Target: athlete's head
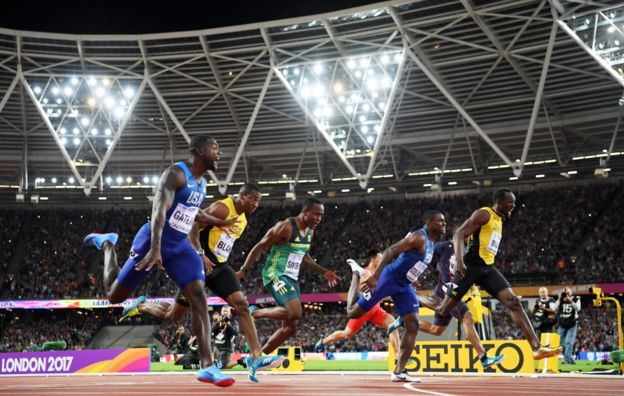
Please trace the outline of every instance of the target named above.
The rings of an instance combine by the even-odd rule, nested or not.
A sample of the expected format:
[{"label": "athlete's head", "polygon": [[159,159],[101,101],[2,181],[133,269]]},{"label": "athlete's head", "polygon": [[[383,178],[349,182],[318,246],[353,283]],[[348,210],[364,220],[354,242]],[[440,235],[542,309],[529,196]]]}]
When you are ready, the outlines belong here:
[{"label": "athlete's head", "polygon": [[368,253],[367,255],[368,261],[369,262],[368,267],[374,270],[377,266],[381,259],[382,255],[382,254],[379,250],[375,249],[371,249]]},{"label": "athlete's head", "polygon": [[245,214],[252,214],[258,207],[260,203],[261,199],[261,192],[259,186],[253,183],[246,183],[241,186],[239,193],[239,201]]},{"label": "athlete's head", "polygon": [[539,297],[543,300],[544,300],[548,299],[548,289],[545,287],[540,287],[538,291],[539,295]]},{"label": "athlete's head", "polygon": [[510,189],[506,188],[499,188],[494,192],[493,197],[493,206],[494,210],[503,215],[504,217],[509,218],[512,212],[515,207],[516,198],[514,194]]},{"label": "athlete's head", "polygon": [[444,235],[446,232],[446,221],[444,215],[440,211],[436,210],[428,210],[424,212],[422,220],[428,230],[438,235]]},{"label": "athlete's head", "polygon": [[304,221],[307,226],[313,228],[311,229],[316,229],[318,225],[321,221],[324,214],[324,207],[322,203],[319,199],[311,197],[306,199],[303,204],[301,212]]},{"label": "athlete's head", "polygon": [[213,137],[206,135],[196,135],[191,140],[189,147],[189,151],[191,152],[195,159],[201,161],[201,162],[207,170],[215,171],[217,167],[217,163],[220,158],[221,153],[217,141]]}]

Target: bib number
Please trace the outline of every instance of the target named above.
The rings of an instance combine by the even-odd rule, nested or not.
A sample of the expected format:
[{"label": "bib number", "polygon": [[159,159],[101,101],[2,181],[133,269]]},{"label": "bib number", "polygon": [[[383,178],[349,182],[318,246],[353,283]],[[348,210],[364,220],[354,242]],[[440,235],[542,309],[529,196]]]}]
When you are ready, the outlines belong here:
[{"label": "bib number", "polygon": [[500,243],[501,239],[501,234],[496,232],[492,232],[492,234],[488,243],[487,247],[487,251],[495,255],[496,255],[499,248]]},{"label": "bib number", "polygon": [[294,279],[298,279],[299,270],[305,254],[290,253],[287,260],[285,271],[285,275],[286,275]]},{"label": "bib number", "polygon": [[181,203],[178,203],[171,215],[168,222],[170,227],[176,230],[185,234],[189,234],[191,230],[196,216],[200,208],[194,206],[192,207],[188,207]]},{"label": "bib number", "polygon": [[416,281],[423,272],[427,269],[427,265],[421,261],[419,261],[411,268],[410,268],[406,275],[407,279],[410,283]]},{"label": "bib number", "polygon": [[213,252],[215,256],[223,261],[227,261],[233,247],[236,238],[231,236],[225,232],[222,232],[221,236],[215,247]]}]

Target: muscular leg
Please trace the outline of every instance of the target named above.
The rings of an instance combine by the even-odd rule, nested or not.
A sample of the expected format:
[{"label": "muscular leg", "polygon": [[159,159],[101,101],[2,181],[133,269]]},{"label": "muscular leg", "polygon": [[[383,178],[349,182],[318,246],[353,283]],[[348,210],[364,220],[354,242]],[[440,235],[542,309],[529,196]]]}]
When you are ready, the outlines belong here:
[{"label": "muscular leg", "polygon": [[[261,348],[254,321],[249,313],[249,304],[242,292],[238,291],[229,295],[226,299],[229,305],[233,307],[237,315],[240,329],[245,336],[250,349],[250,353],[256,361],[262,354]],[[234,366],[237,362],[233,362]]]},{"label": "muscular leg", "polygon": [[288,312],[288,316],[283,321],[282,327],[274,333],[262,348],[262,353],[269,354],[295,333],[297,325],[302,315],[302,308],[299,299],[292,299],[286,303],[284,309]]},{"label": "muscular leg", "polygon": [[181,305],[176,302],[173,305],[165,302],[160,303],[144,302],[146,303],[138,304],[137,309],[143,314],[147,314],[158,318],[164,320],[169,321],[174,323],[179,322],[184,315],[189,311],[189,307]]},{"label": "muscular leg", "polygon": [[513,292],[511,288],[506,288],[497,293],[497,299],[509,309],[511,318],[515,324],[522,332],[534,351],[540,348],[540,343],[519,300]]},{"label": "muscular leg", "polygon": [[105,241],[102,246],[102,249],[104,253],[104,277],[103,281],[106,289],[109,290],[111,286],[116,279],[120,271],[117,260],[116,252],[114,247],[109,241]]},{"label": "muscular leg", "polygon": [[443,316],[448,316],[446,315],[450,314],[451,310],[455,308],[459,301],[451,298],[448,295],[444,297],[444,299],[441,305],[437,310],[438,313]]},{"label": "muscular leg", "polygon": [[419,320],[419,330],[424,332],[430,334],[437,336],[441,335],[443,333],[447,326],[442,326],[436,325],[432,322],[420,319]]},{"label": "muscular leg", "polygon": [[351,283],[348,291],[347,302],[347,313],[351,310],[356,303],[360,295],[359,290],[360,276],[358,272],[353,272],[352,277]]},{"label": "muscular leg", "polygon": [[399,352],[397,358],[397,364],[395,369],[395,373],[399,373],[405,370],[406,364],[414,348],[416,336],[418,332],[419,324],[417,313],[410,313],[402,316],[402,318],[404,323],[405,331],[401,340]]},{"label": "muscular leg", "polygon": [[158,303],[146,302],[138,305],[137,308],[140,313],[150,315],[164,320],[167,315],[167,313],[171,308],[171,304],[167,303]]},{"label": "muscular leg", "polygon": [[204,289],[204,282],[197,280],[192,282],[184,288],[183,292],[191,305],[191,317],[192,327],[198,341],[198,351],[200,359],[200,367],[205,368],[213,364],[213,359],[210,340],[211,334],[206,299],[206,295]]},{"label": "muscular leg", "polygon": [[328,345],[328,344],[332,344],[342,340],[350,339],[351,338],[355,335],[350,328],[347,327],[343,330],[339,330],[334,332],[322,340],[323,344]]},{"label": "muscular leg", "polygon": [[118,265],[116,253],[114,247],[110,242],[107,241],[102,244],[102,249],[104,253],[104,276],[103,280],[104,286],[107,291],[107,299],[113,304],[117,304],[122,302],[132,295],[133,291],[123,286],[117,282],[117,277],[120,271],[120,269]]},{"label": "muscular leg", "polygon": [[281,307],[277,307],[258,309],[254,311],[252,315],[254,319],[263,319],[282,320],[286,320],[289,316],[289,311],[285,307]]},{"label": "muscular leg", "polygon": [[[399,332],[400,331],[396,330],[389,334],[389,341],[392,345],[395,351],[399,351],[400,343]],[[382,327],[387,330],[390,325],[395,321],[395,319],[392,315],[388,314],[385,319]]]},{"label": "muscular leg", "polygon": [[474,324],[474,320],[471,312],[467,312],[462,319],[462,327],[466,335],[466,339],[470,342],[477,353],[480,356],[486,352],[482,344]]}]

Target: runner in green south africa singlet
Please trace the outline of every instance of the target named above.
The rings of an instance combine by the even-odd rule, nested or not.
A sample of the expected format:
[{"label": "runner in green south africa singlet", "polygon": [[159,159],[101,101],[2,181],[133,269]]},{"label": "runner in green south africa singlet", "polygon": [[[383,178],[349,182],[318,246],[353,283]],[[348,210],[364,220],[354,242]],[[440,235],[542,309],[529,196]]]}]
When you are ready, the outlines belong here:
[{"label": "runner in green south africa singlet", "polygon": [[287,219],[291,222],[291,235],[289,241],[285,244],[272,246],[262,271],[263,284],[273,297],[278,305],[282,306],[292,299],[299,298],[299,291],[298,278],[301,265],[304,257],[307,253],[311,244],[314,231],[310,228],[305,236],[301,235],[298,228],[295,217]]}]

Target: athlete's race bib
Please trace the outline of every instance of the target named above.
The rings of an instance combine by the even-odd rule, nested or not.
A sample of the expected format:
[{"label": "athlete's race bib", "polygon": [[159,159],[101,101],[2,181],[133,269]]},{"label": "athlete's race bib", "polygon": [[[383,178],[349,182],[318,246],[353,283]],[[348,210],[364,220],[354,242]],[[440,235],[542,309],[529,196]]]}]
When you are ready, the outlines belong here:
[{"label": "athlete's race bib", "polygon": [[304,254],[290,253],[288,257],[286,266],[285,271],[285,275],[293,279],[298,279],[298,275],[300,270],[300,267],[304,257]]},{"label": "athlete's race bib", "polygon": [[231,236],[225,232],[222,232],[221,236],[215,247],[213,252],[215,256],[223,261],[227,261],[229,255],[236,240],[236,238]]},{"label": "athlete's race bib", "polygon": [[169,226],[174,229],[185,234],[189,234],[191,230],[196,216],[200,208],[194,206],[188,207],[181,203],[178,204],[172,213],[169,219]]},{"label": "athlete's race bib", "polygon": [[422,261],[418,261],[412,268],[410,268],[406,275],[407,279],[410,283],[416,281],[419,277],[427,268],[427,264],[423,263]]},{"label": "athlete's race bib", "polygon": [[496,232],[492,232],[492,234],[488,243],[487,247],[487,251],[491,252],[492,254],[496,255],[500,244],[501,238],[501,234]]}]

